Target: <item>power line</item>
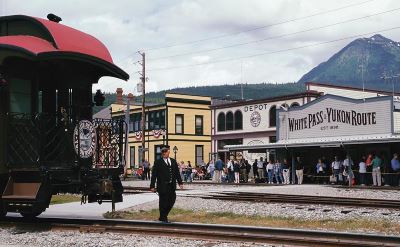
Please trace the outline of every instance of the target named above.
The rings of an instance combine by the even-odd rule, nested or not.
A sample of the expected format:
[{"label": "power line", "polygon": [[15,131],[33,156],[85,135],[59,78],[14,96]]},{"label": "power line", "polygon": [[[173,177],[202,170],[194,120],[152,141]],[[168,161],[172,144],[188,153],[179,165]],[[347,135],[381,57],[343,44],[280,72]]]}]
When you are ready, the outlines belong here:
[{"label": "power line", "polygon": [[345,40],[364,36],[373,34],[378,33],[391,31],[400,28],[400,26],[397,26],[392,28],[374,31],[375,32],[371,32],[355,35],[350,36],[338,39],[311,44],[287,49],[279,50],[268,52],[244,56],[225,59],[218,60],[211,62],[198,63],[194,64],[178,66],[175,66],[163,68],[158,68],[147,70],[150,71],[158,71],[176,69],[191,67],[206,65],[211,64],[221,63],[225,62],[238,60],[267,55],[295,50],[326,44]]},{"label": "power line", "polygon": [[364,16],[343,21],[330,24],[313,28],[303,30],[291,33],[284,34],[251,41],[225,46],[209,49],[200,50],[191,52],[183,53],[167,56],[150,59],[147,60],[152,61],[153,61],[171,58],[176,57],[185,56],[195,54],[215,51],[241,46],[257,43],[263,42],[264,41],[271,40],[303,33],[313,31],[330,27],[346,23],[353,22],[372,17],[397,11],[399,12],[400,8],[395,8],[397,9],[393,9],[377,13]]},{"label": "power line", "polygon": [[363,5],[370,2],[377,1],[375,0],[369,0],[362,2],[348,5],[337,8],[324,11],[315,13],[311,15],[301,17],[287,20],[267,25],[253,28],[235,32],[219,35],[201,39],[184,42],[180,43],[167,45],[159,47],[151,48],[143,50],[146,51],[151,51],[168,48],[193,44],[210,40],[216,39],[220,39],[226,37],[232,36],[248,32],[256,31],[261,29],[270,28],[270,27],[284,24],[293,22],[310,18],[317,16],[326,14],[353,7]]}]

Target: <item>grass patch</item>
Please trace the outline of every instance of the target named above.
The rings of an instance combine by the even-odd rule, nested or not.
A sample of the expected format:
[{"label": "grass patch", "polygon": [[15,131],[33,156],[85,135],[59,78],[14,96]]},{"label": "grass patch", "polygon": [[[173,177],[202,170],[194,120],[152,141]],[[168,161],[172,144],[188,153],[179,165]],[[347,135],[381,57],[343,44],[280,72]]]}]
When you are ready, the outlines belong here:
[{"label": "grass patch", "polygon": [[60,194],[56,195],[53,195],[50,203],[51,205],[58,204],[68,203],[73,202],[77,202],[81,201],[81,197],[80,195],[66,194]]},{"label": "grass patch", "polygon": [[[211,224],[221,224],[244,225],[270,227],[292,228],[315,229],[326,229],[334,231],[356,231],[375,232],[393,234],[398,234],[400,231],[400,223],[391,222],[383,219],[379,220],[359,219],[334,220],[330,219],[322,220],[309,220],[290,217],[272,216],[260,216],[256,215],[252,216],[240,215],[228,212],[217,212],[195,211],[178,208],[174,208],[168,216],[169,220],[176,222],[187,222]],[[113,213],[109,212],[104,214],[104,218],[143,220],[157,220],[159,216],[158,208],[153,210],[136,212],[118,211]]]}]

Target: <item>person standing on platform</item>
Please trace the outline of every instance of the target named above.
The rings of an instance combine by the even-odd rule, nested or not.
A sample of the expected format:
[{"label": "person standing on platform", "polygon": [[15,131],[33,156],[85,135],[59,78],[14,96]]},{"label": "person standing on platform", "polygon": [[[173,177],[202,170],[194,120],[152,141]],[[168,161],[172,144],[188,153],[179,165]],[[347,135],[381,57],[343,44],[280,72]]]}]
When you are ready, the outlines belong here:
[{"label": "person standing on platform", "polygon": [[257,170],[259,177],[261,183],[261,180],[265,178],[264,171],[264,164],[263,159],[261,156],[260,159],[257,163]]},{"label": "person standing on platform", "polygon": [[194,181],[193,180],[193,169],[189,160],[186,168],[187,181],[190,182]]},{"label": "person standing on platform", "polygon": [[228,181],[229,183],[233,183],[234,181],[234,162],[233,158],[227,161],[227,171]]},{"label": "person standing on platform", "polygon": [[283,179],[283,183],[286,184],[290,184],[290,169],[287,163],[287,159],[284,159],[284,161],[282,165]]},{"label": "person standing on platform", "polygon": [[377,155],[375,155],[375,156],[371,163],[372,168],[372,172],[373,184],[375,186],[381,186],[382,181],[381,174],[381,169],[383,162],[381,158]]},{"label": "person standing on platform", "polygon": [[339,160],[338,156],[335,156],[334,159],[335,159],[332,163],[331,168],[332,166],[332,173],[336,178],[336,184],[338,183],[340,179],[339,178],[340,172],[342,165],[342,164]]},{"label": "person standing on platform", "polygon": [[274,176],[277,184],[283,183],[282,166],[282,165],[278,159],[277,159],[275,163],[274,164]]},{"label": "person standing on platform", "polygon": [[211,180],[214,181],[214,177],[215,169],[214,159],[211,159],[207,167],[207,172],[209,173],[210,177]]},{"label": "person standing on platform", "polygon": [[246,161],[242,158],[240,162],[240,174],[242,178],[243,182],[247,182],[247,174],[246,165]]},{"label": "person standing on platform", "polygon": [[394,153],[393,158],[391,161],[391,167],[393,172],[395,173],[393,177],[394,177],[393,185],[396,186],[400,185],[399,183],[400,181],[400,163],[399,158],[397,153]]},{"label": "person standing on platform", "polygon": [[220,158],[219,156],[215,164],[215,169],[214,182],[219,183],[221,183],[222,171],[224,167],[224,164]]},{"label": "person standing on platform", "polygon": [[240,183],[240,165],[238,161],[236,160],[235,159],[233,163],[234,175],[234,183]]},{"label": "person standing on platform", "polygon": [[181,174],[181,179],[185,181],[186,183],[186,179],[184,174],[185,170],[185,166],[184,161],[181,161],[179,166],[180,176]]},{"label": "person standing on platform", "polygon": [[248,160],[245,160],[246,171],[245,182],[247,183],[249,179],[249,176],[252,166],[250,165]]},{"label": "person standing on platform", "polygon": [[273,160],[270,160],[266,166],[266,169],[268,177],[268,184],[273,184],[274,168],[274,164]]},{"label": "person standing on platform", "polygon": [[359,183],[361,186],[365,186],[366,184],[366,178],[367,166],[365,162],[366,158],[363,156],[361,159],[360,163],[359,164],[359,181],[360,179]]},{"label": "person standing on platform", "polygon": [[253,171],[254,181],[259,177],[257,163],[258,165],[258,161],[256,158],[252,166]]},{"label": "person standing on platform", "polygon": [[143,173],[144,173],[142,177],[146,180],[149,180],[150,178],[150,165],[148,161],[144,159],[142,160],[143,164]]},{"label": "person standing on platform", "polygon": [[168,219],[168,215],[171,210],[172,209],[176,199],[176,183],[180,184],[179,185],[180,189],[183,189],[183,185],[178,166],[176,160],[169,157],[170,153],[170,147],[167,145],[163,145],[161,149],[162,157],[154,163],[152,170],[152,174],[150,186],[150,190],[153,192],[158,192],[159,198],[159,209],[160,215],[159,220],[164,223],[169,223]]},{"label": "person standing on platform", "polygon": [[352,166],[353,168],[354,164],[349,154],[348,156],[347,154],[346,158],[343,163],[344,170],[343,172],[343,176],[347,178],[347,180],[349,187],[352,186],[352,181],[354,177],[353,171],[352,170]]},{"label": "person standing on platform", "polygon": [[298,184],[302,184],[303,183],[304,169],[304,165],[299,156],[297,157],[296,158],[295,164],[296,174]]},{"label": "person standing on platform", "polygon": [[327,165],[323,163],[322,158],[320,159],[318,159],[318,163],[316,165],[316,179],[317,177],[316,182],[317,180],[318,184],[322,183],[320,182],[325,180],[323,180],[323,176],[325,176],[326,166]]}]

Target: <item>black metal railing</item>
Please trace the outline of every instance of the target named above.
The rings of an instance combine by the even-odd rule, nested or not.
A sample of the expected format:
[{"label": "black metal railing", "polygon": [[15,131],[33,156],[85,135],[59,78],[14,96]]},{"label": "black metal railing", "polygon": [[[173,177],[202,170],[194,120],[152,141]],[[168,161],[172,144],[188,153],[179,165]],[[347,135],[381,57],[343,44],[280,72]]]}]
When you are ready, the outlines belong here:
[{"label": "black metal railing", "polygon": [[[7,131],[8,135],[7,142],[8,150],[7,154],[8,164],[11,169],[38,167],[56,168],[59,167],[70,167],[79,163],[92,164],[96,168],[103,168],[118,167],[123,165],[124,152],[123,145],[123,136],[124,124],[123,120],[115,120],[95,119],[91,122],[95,129],[96,143],[95,148],[89,158],[80,158],[80,150],[76,150],[74,144],[74,130],[81,127],[78,123],[68,118],[60,119],[54,116],[43,114],[38,114],[34,116],[27,114],[14,114],[7,114]],[[80,134],[80,128],[76,131]],[[78,149],[81,145],[77,145]]]},{"label": "black metal railing", "polygon": [[126,129],[126,125],[124,121],[119,119],[94,119],[93,122],[96,128],[96,150],[93,161],[93,165],[98,168],[104,168],[119,167],[124,165],[124,150],[123,146],[124,142],[123,138],[124,136],[124,129]]}]

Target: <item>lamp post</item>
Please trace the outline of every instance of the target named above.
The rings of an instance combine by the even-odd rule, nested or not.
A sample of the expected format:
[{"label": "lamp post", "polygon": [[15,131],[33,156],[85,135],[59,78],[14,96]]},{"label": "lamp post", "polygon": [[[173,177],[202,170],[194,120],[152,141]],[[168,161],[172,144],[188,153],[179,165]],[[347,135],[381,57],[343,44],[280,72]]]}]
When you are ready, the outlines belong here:
[{"label": "lamp post", "polygon": [[175,145],[173,149],[174,154],[174,158],[176,161],[176,155],[178,151],[178,149]]}]

